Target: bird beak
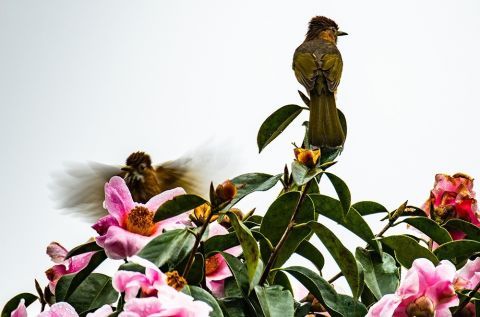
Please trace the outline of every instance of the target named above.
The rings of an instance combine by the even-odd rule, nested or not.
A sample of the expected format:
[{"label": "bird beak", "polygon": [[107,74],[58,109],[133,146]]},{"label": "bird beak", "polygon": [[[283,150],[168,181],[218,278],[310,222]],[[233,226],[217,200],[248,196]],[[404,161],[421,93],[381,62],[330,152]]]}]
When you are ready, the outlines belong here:
[{"label": "bird beak", "polygon": [[121,170],[127,172],[131,172],[133,170],[132,167],[128,166],[125,166],[121,168]]},{"label": "bird beak", "polygon": [[339,31],[341,30],[337,31],[337,36],[344,36],[349,34],[343,31]]}]

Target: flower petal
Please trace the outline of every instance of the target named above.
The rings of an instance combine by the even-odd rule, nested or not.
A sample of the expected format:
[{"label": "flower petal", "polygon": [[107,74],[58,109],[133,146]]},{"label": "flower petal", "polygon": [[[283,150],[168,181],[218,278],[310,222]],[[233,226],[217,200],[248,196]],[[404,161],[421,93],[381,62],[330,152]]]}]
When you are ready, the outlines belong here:
[{"label": "flower petal", "polygon": [[125,293],[124,297],[126,301],[136,297],[141,288],[142,284],[146,283],[147,279],[144,274],[138,272],[119,270],[121,271],[117,271],[113,277],[112,282],[113,287],[117,292],[121,293]]},{"label": "flower petal", "polygon": [[108,215],[101,218],[91,227],[95,230],[96,230],[99,235],[105,235],[107,231],[110,226],[120,226],[120,225],[116,218],[110,215]]},{"label": "flower petal", "polygon": [[93,256],[94,252],[88,252],[86,253],[77,255],[72,257],[68,259],[68,273],[75,273],[81,270],[87,266],[90,261],[91,257]]},{"label": "flower petal", "polygon": [[78,313],[77,313],[71,305],[65,302],[58,302],[60,303],[53,304],[48,311],[45,311],[39,314],[37,317],[79,317]]},{"label": "flower petal", "polygon": [[106,317],[110,316],[113,312],[113,310],[111,306],[106,304],[101,307],[94,312],[93,313],[89,313],[88,312],[87,317]]},{"label": "flower petal", "polygon": [[397,308],[400,304],[402,300],[398,295],[394,294],[387,294],[381,298],[378,302],[371,306],[366,317],[381,317],[392,316]]},{"label": "flower petal", "polygon": [[68,251],[61,245],[57,242],[51,242],[47,247],[46,253],[49,255],[52,261],[57,264],[62,263],[65,259],[65,258],[68,253]]},{"label": "flower petal", "polygon": [[185,190],[180,187],[178,187],[173,189],[164,191],[161,193],[151,198],[145,205],[149,210],[155,212],[161,205],[167,201],[172,199],[177,196],[186,194]]},{"label": "flower petal", "polygon": [[27,317],[27,312],[25,304],[25,300],[22,298],[19,303],[17,307],[14,311],[12,311],[10,316],[13,317]]},{"label": "flower petal", "polygon": [[108,257],[112,259],[124,259],[128,257],[132,256],[138,253],[153,237],[148,237],[133,233],[130,232],[120,227],[111,226],[105,235],[96,238],[96,241],[99,246],[103,247]]},{"label": "flower petal", "polygon": [[105,206],[108,211],[117,221],[121,225],[127,213],[134,208],[134,203],[130,192],[123,178],[117,176],[113,176],[109,182],[105,184]]}]

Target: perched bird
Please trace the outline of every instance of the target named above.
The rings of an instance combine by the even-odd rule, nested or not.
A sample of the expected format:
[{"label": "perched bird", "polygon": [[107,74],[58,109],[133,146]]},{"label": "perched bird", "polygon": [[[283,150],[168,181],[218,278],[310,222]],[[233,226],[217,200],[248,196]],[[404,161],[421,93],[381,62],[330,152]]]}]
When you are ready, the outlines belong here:
[{"label": "perched bird", "polygon": [[322,148],[336,148],[342,146],[345,140],[345,134],[342,128],[336,108],[335,93],[340,82],[342,72],[343,64],[341,55],[336,45],[338,36],[347,35],[347,33],[340,31],[337,24],[332,20],[326,17],[321,16],[317,16],[311,19],[306,37],[304,41],[295,51],[292,65],[296,78],[306,89],[310,96],[309,142],[313,145]]},{"label": "perched bird", "polygon": [[52,185],[53,192],[58,208],[63,209],[70,213],[78,215],[90,221],[95,221],[100,217],[107,214],[103,207],[104,195],[104,185],[112,176],[119,176],[123,177],[132,195],[133,200],[140,203],[145,203],[152,197],[163,191],[177,187],[183,187],[188,193],[203,194],[207,191],[209,179],[207,180],[205,174],[191,156],[187,155],[176,160],[170,161],[157,165],[153,165],[150,156],[143,152],[135,152],[129,155],[124,166],[115,166],[92,162],[85,164],[70,164],[65,172],[57,174]]}]

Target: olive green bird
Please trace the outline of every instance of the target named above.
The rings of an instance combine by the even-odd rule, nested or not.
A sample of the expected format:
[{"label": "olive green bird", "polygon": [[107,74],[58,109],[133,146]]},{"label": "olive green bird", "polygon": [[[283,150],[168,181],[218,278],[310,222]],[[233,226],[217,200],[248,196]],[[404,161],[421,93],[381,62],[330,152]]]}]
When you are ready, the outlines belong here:
[{"label": "olive green bird", "polygon": [[347,35],[347,33],[340,31],[337,24],[331,19],[321,16],[317,16],[311,19],[306,37],[304,41],[295,51],[293,58],[293,69],[297,79],[307,90],[310,96],[309,140],[310,144],[321,148],[337,148],[343,146],[345,139],[345,135],[340,122],[336,106],[335,94],[341,78],[343,65],[342,57],[336,45],[338,36]]}]

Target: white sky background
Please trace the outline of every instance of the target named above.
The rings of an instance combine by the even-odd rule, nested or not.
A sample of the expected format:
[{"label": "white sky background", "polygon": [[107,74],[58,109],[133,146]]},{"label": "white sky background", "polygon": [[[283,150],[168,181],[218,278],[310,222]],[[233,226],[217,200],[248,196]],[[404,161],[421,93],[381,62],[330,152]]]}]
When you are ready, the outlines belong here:
[{"label": "white sky background", "polygon": [[[50,173],[62,169],[62,162],[91,160],[120,165],[130,152],[139,149],[149,152],[157,162],[174,158],[213,136],[230,141],[235,150],[216,148],[214,154],[221,157],[242,156],[241,162],[220,178],[230,178],[245,172],[278,173],[293,158],[291,142],[302,140],[305,113],[261,154],[257,155],[256,136],[259,126],[268,115],[282,105],[302,102],[296,92],[300,88],[290,68],[293,50],[303,41],[308,21],[313,15],[325,15],[334,19],[349,35],[338,40],[344,61],[344,71],[338,94],[338,105],[346,115],[349,127],[345,149],[333,171],[345,180],[351,189],[353,201],[375,200],[392,209],[407,199],[418,206],[427,198],[437,172],[453,173],[461,170],[479,178],[478,139],[480,49],[478,42],[480,5],[479,1],[261,1],[42,1],[0,0],[0,162],[2,179],[0,183],[1,223],[0,306],[20,291],[34,292],[33,278],[45,283],[44,271],[52,265],[45,253],[46,244],[55,239],[70,248],[87,240],[95,232],[83,221],[58,214],[49,198]],[[250,197],[241,204],[246,209],[256,206],[262,214],[278,192],[272,191]],[[363,242],[332,226],[352,250]],[[337,270],[331,262],[325,269],[325,276],[332,276]],[[372,220],[372,226],[376,232],[384,225]]]}]

